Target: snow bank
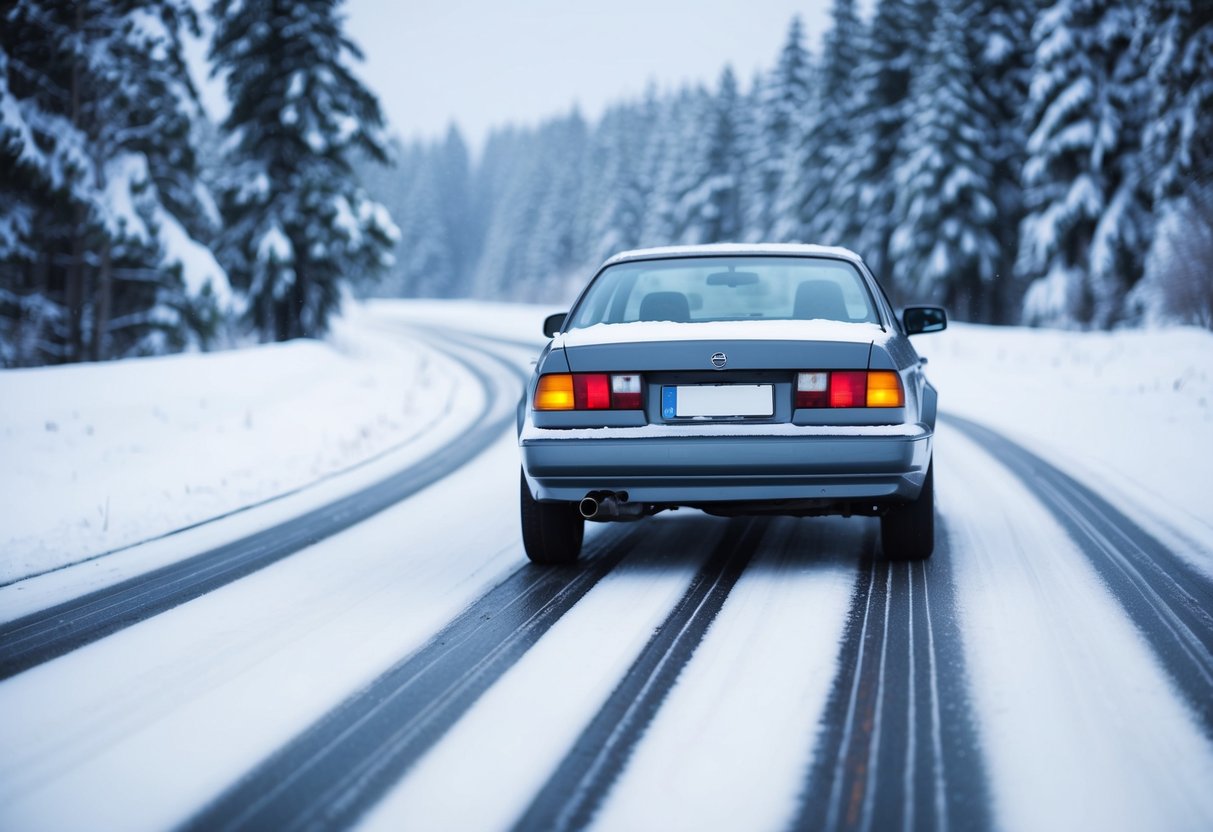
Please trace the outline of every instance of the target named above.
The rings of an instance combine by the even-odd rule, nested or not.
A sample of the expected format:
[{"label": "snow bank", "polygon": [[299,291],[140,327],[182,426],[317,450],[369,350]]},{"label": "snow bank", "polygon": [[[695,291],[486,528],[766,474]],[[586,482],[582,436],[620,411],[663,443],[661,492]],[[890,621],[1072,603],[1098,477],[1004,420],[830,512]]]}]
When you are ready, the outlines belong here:
[{"label": "snow bank", "polygon": [[[940,391],[940,410],[973,418],[1005,433],[1092,486],[1209,571],[1213,571],[1213,514],[1209,509],[1209,494],[1213,492],[1213,333],[1194,328],[1092,333],[953,324],[946,332],[914,338],[918,351],[929,358],[927,374]],[[1166,538],[1167,530],[1154,523],[1159,519],[1186,539]]]},{"label": "snow bank", "polygon": [[0,584],[112,550],[282,494],[343,470],[423,433],[444,417],[458,385],[471,381],[431,348],[378,329],[356,309],[335,324],[329,342],[299,341],[212,354],[135,359],[109,363],[0,372],[0,552]]}]

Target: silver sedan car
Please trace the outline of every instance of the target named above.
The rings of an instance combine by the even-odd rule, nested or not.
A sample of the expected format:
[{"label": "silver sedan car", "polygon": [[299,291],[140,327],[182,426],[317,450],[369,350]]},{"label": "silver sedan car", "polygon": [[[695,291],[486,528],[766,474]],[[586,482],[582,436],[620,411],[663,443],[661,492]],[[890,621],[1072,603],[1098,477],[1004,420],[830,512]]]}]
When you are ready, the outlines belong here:
[{"label": "silver sedan car", "polygon": [[631,251],[612,257],[600,269],[566,314],[550,316],[544,328],[551,341],[541,354],[519,410],[519,440],[522,454],[521,517],[524,546],[531,561],[548,564],[573,562],[580,552],[585,522],[637,520],[667,509],[693,508],[715,515],[879,515],[884,556],[909,560],[929,557],[934,547],[932,447],[938,397],[908,336],[946,328],[946,315],[941,307],[907,307],[899,320],[884,292],[858,255],[841,248],[804,245],[712,245]]}]

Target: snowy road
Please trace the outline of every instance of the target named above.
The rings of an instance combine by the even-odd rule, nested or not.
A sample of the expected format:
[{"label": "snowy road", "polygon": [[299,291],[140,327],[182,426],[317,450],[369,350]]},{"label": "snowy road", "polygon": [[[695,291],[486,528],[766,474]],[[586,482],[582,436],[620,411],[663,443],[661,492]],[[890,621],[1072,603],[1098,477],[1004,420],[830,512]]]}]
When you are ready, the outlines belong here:
[{"label": "snowy road", "polygon": [[263,528],[40,608],[19,597],[21,582],[0,589],[0,829],[318,828],[419,829],[1208,829],[1213,818],[1213,578],[1089,486],[989,427],[955,416],[941,422],[936,447],[940,546],[928,564],[889,564],[880,558],[877,523],[870,519],[720,519],[682,511],[637,523],[590,527],[583,563],[573,570],[526,566],[518,539],[513,409],[529,351],[502,341],[461,338],[456,356],[484,393],[473,418],[421,462],[291,518],[275,516]]}]

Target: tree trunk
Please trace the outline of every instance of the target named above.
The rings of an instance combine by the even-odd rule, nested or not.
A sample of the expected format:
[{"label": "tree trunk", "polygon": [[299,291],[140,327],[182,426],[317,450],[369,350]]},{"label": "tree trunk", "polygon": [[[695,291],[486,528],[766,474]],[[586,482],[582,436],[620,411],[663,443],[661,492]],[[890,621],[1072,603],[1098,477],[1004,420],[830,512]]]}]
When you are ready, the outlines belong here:
[{"label": "tree trunk", "polygon": [[97,286],[93,304],[93,321],[90,359],[94,361],[106,360],[111,357],[109,331],[109,327],[112,303],[112,281],[110,247],[105,243],[102,252],[102,259],[97,278]]},{"label": "tree trunk", "polygon": [[[69,232],[71,241],[71,261],[66,270],[65,301],[69,317],[67,361],[81,361],[84,357],[84,341],[83,326],[85,291],[85,277],[83,225],[86,219],[83,205],[76,204],[72,210],[72,227]],[[79,57],[74,55],[71,69],[70,112],[72,126],[79,127],[81,120],[81,78]],[[79,34],[83,28],[84,3],[76,3],[75,33]]]}]

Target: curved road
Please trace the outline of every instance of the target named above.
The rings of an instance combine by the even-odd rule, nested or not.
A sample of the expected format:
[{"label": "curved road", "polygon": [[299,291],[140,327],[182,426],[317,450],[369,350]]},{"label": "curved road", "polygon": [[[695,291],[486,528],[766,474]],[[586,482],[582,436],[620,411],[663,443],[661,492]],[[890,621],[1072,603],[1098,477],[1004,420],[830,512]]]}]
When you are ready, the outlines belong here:
[{"label": "curved road", "polygon": [[[249,750],[246,764],[209,788],[207,799],[160,814],[193,829],[296,829],[374,827],[561,829],[602,828],[985,829],[1022,820],[1063,829],[1071,809],[1022,790],[1038,776],[1067,786],[1111,786],[1103,809],[1127,829],[1150,817],[1162,828],[1213,827],[1213,800],[1204,794],[1213,763],[1213,581],[1082,483],[989,427],[951,416],[941,429],[939,547],[930,562],[909,565],[883,561],[874,520],[717,519],[686,512],[594,529],[578,568],[542,569],[525,564],[516,539],[505,543],[515,560],[474,602],[367,679],[351,679],[347,694],[276,746]],[[520,368],[485,370],[501,350],[524,354],[504,341],[489,350],[463,338],[468,367],[498,400],[490,419],[414,467],[314,514],[0,627],[0,679],[37,686],[21,672],[73,650],[237,582],[433,486],[510,433]],[[1087,662],[1108,672],[1102,680],[1045,674],[1037,690],[1046,710],[1089,714],[1069,737],[1098,736],[1113,757],[1081,768],[1082,748],[1024,755],[1015,745],[1014,708],[993,706],[990,648],[1014,638],[1015,620],[992,626],[979,614],[991,591],[1008,593],[1023,573],[1028,602],[1045,604],[1034,625],[1024,652],[993,657],[1018,674]],[[106,779],[67,738],[46,754],[77,769],[47,774],[21,814],[0,807],[0,826],[38,816],[39,801],[69,800]],[[1096,634],[1048,599],[1058,587],[1083,596],[1081,605],[1123,626],[1124,635]],[[1026,503],[990,506],[1018,489],[1029,492],[1041,529],[1014,528]],[[947,487],[949,453],[982,473]],[[1149,761],[1178,754],[1175,776],[1150,777]],[[1138,732],[1104,718],[1143,721],[1152,747],[1134,745]],[[972,549],[980,540],[1007,541],[1006,560]],[[1090,707],[1072,702],[1098,680]],[[177,758],[167,747],[149,767]],[[1121,638],[1102,654],[1100,638]]]}]

